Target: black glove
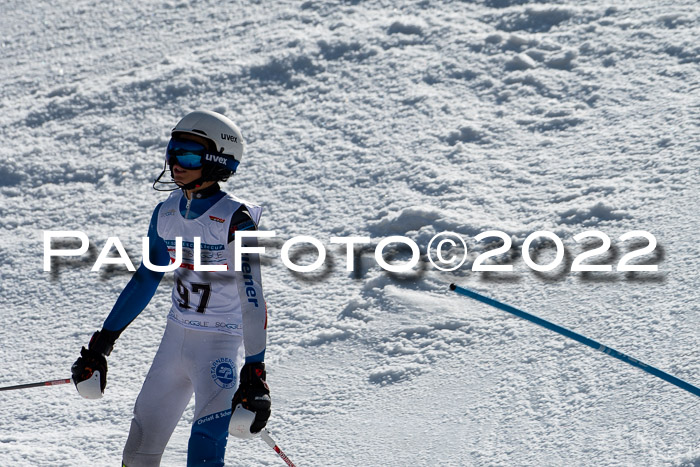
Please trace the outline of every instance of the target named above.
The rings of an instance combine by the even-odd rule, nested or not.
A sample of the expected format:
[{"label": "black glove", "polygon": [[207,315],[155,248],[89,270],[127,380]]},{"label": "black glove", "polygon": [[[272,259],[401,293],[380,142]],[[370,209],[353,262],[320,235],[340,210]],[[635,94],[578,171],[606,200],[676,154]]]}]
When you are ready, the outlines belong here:
[{"label": "black glove", "polygon": [[94,333],[89,343],[88,348],[82,347],[80,354],[82,355],[76,360],[71,369],[73,382],[77,386],[81,382],[90,379],[95,371],[99,371],[100,377],[100,388],[103,393],[106,386],[107,364],[106,358],[111,352],[115,341],[120,333],[112,331],[102,330]]},{"label": "black glove", "polygon": [[233,411],[239,403],[245,409],[255,413],[255,418],[250,428],[251,433],[256,433],[261,431],[265,427],[271,413],[271,401],[269,388],[265,380],[266,378],[265,363],[246,363],[241,370],[239,387],[234,395],[232,402]]}]

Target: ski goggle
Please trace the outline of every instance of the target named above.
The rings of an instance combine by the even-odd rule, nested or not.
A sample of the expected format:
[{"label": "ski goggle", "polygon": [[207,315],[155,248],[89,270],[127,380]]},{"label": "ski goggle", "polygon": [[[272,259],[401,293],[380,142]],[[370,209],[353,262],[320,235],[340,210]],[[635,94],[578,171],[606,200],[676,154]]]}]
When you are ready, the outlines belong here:
[{"label": "ski goggle", "polygon": [[167,163],[172,166],[176,163],[181,167],[185,169],[198,169],[203,167],[205,161],[224,166],[233,172],[235,172],[239,164],[234,158],[220,154],[214,154],[210,153],[205,145],[194,141],[182,139],[171,138],[166,150],[166,154],[165,158]]},{"label": "ski goggle", "polygon": [[191,140],[183,140],[172,138],[168,144],[165,157],[168,164],[172,166],[176,163],[185,169],[198,169],[202,167],[205,157],[208,152],[206,147],[202,144]]}]

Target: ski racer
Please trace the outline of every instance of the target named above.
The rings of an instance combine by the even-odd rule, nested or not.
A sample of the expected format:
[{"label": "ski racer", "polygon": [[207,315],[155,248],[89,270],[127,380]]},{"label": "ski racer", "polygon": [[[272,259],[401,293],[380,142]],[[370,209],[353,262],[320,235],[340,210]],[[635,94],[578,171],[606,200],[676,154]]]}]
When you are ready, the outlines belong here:
[{"label": "ski racer", "polygon": [[[173,129],[166,151],[164,169],[153,184],[155,189],[172,192],[166,200],[156,206],[148,228],[149,253],[121,293],[99,331],[95,332],[72,367],[72,378],[80,395],[92,399],[101,397],[106,387],[107,361],[117,338],[148,304],[164,274],[164,268],[181,260],[180,267],[175,268],[172,302],[162,340],[136,401],[129,435],[123,452],[122,465],[127,467],[158,466],[167,443],[193,394],[195,398],[194,416],[188,445],[187,466],[223,466],[231,410],[255,414],[249,432],[256,433],[264,428],[270,414],[270,400],[264,361],[266,343],[267,313],[261,283],[260,262],[257,254],[242,254],[240,272],[234,269],[234,236],[236,232],[257,229],[262,208],[223,192],[219,184],[234,174],[243,156],[244,144],[240,130],[229,118],[211,111],[195,111],[185,116]],[[247,237],[243,246],[256,246],[256,239]],[[195,270],[196,263],[207,269],[220,269],[213,272]],[[160,181],[168,170],[173,181]],[[158,189],[163,184],[172,184],[172,190]]]}]

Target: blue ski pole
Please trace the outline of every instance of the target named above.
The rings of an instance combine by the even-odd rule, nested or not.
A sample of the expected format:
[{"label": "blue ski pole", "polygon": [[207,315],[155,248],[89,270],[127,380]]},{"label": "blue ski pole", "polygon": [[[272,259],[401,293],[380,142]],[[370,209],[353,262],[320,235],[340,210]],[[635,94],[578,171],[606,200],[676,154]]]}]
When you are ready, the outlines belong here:
[{"label": "blue ski pole", "polygon": [[621,352],[606,346],[598,342],[560,326],[511,306],[454,284],[450,284],[450,289],[457,293],[479,301],[539,325],[609,355],[666,381],[695,395],[700,397],[700,388],[678,378],[654,367],[646,364]]}]

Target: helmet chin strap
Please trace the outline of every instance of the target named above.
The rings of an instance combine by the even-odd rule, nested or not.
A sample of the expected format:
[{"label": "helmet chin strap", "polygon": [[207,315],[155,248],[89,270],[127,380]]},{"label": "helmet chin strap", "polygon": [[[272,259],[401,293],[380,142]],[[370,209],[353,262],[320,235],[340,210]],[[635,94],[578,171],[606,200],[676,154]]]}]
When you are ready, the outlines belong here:
[{"label": "helmet chin strap", "polygon": [[178,184],[179,188],[180,188],[184,190],[192,190],[201,186],[205,181],[202,176],[200,178],[187,184],[181,185]]},{"label": "helmet chin strap", "polygon": [[[192,190],[200,186],[205,182],[207,181],[205,175],[203,174],[202,176],[195,180],[186,184],[181,185],[177,184],[179,188],[183,189],[184,190]],[[170,168],[171,178],[175,179],[174,178],[173,172],[173,168],[171,166]]]},{"label": "helmet chin strap", "polygon": [[[192,190],[203,185],[206,181],[211,181],[215,182],[225,180],[227,178],[221,178],[217,179],[216,174],[209,169],[204,169],[201,177],[191,182],[182,185],[174,181],[173,167],[168,167],[166,162],[162,171],[158,177],[154,181],[153,188],[158,191],[173,191],[179,189],[188,190]],[[161,181],[161,179],[166,172],[169,172],[171,176],[171,181]],[[157,185],[175,185],[173,188],[165,189],[158,188]],[[232,172],[231,175],[236,172]]]}]

